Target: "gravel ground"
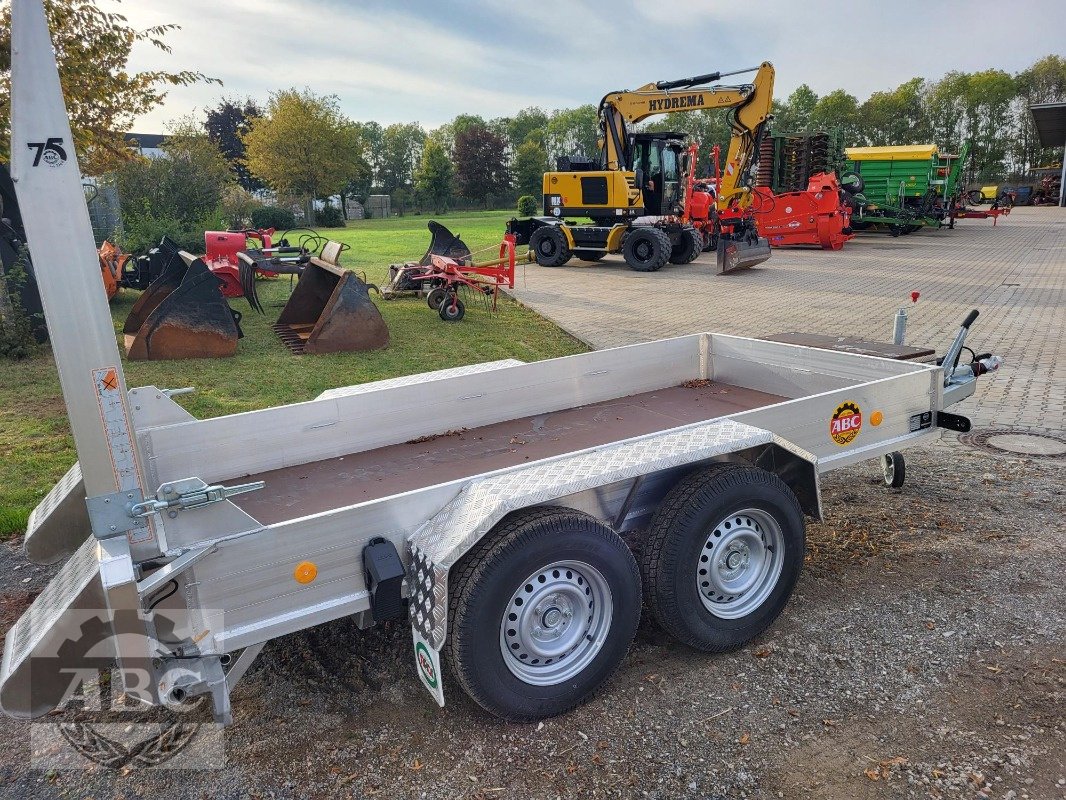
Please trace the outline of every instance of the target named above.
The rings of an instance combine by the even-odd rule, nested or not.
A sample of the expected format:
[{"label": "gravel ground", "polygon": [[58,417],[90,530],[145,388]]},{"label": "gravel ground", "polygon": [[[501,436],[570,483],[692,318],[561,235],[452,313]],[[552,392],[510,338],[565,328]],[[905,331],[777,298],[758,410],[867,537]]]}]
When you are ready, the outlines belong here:
[{"label": "gravel ground", "polygon": [[[449,706],[439,712],[416,680],[406,625],[394,625],[361,633],[345,620],[271,643],[234,694],[236,721],[223,735],[228,766],[216,771],[148,770],[120,774],[97,766],[48,773],[30,768],[28,724],[0,720],[0,797],[75,797],[275,797],[488,798],[621,797],[676,798],[988,798],[1045,800],[1066,797],[1066,631],[1063,491],[1066,461],[989,455],[947,438],[935,445],[908,452],[908,483],[901,491],[883,488],[876,466],[861,465],[828,475],[823,484],[827,520],[808,526],[808,567],[788,608],[771,630],[747,649],[714,658],[680,647],[646,620],[623,667],[597,699],[568,715],[534,725],[503,724],[489,717],[444,679]],[[0,623],[5,629],[49,572],[26,564],[14,547],[0,547]]]}]

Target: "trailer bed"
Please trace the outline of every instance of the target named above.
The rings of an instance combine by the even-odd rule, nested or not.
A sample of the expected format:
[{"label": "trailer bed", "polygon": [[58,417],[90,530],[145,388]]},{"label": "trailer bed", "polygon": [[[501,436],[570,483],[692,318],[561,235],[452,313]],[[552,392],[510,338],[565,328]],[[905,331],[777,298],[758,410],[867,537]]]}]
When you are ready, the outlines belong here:
[{"label": "trailer bed", "polygon": [[244,476],[234,476],[233,480],[264,480],[270,491],[252,493],[233,498],[237,505],[264,524],[272,524],[546,458],[779,403],[789,398],[717,381],[695,380],[671,387],[544,414],[522,417],[499,423],[455,431],[347,455]]}]

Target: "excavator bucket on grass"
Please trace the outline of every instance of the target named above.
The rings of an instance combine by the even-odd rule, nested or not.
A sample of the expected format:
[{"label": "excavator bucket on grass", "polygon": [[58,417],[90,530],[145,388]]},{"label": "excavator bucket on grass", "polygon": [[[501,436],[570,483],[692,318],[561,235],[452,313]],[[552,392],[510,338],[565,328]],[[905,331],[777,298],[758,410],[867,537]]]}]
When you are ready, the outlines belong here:
[{"label": "excavator bucket on grass", "polygon": [[738,239],[728,239],[724,236],[719,239],[717,250],[717,274],[727,274],[756,266],[771,258],[771,250],[768,239],[761,237],[752,237],[748,236]]},{"label": "excavator bucket on grass", "polygon": [[389,330],[378,309],[370,299],[367,285],[352,272],[318,258],[311,258],[305,267],[294,290],[273,329],[294,354],[364,351],[387,347],[389,343]]},{"label": "excavator bucket on grass", "polygon": [[230,308],[222,293],[220,284],[202,259],[174,248],[162,272],[138,298],[125,322],[123,330],[128,358],[132,360],[170,360],[196,358],[220,358],[235,355],[238,339],[243,335],[239,326],[240,314]]}]

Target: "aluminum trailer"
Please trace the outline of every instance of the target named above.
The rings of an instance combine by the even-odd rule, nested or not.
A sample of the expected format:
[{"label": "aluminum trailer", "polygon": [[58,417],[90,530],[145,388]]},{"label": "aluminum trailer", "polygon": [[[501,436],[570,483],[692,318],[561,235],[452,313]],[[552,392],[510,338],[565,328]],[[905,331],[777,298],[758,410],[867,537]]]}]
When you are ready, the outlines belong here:
[{"label": "aluminum trailer", "polygon": [[205,420],[194,419],[165,389],[126,388],[106,300],[95,269],[91,232],[72,152],[35,162],[35,152],[68,144],[70,136],[40,0],[14,0],[13,148],[15,173],[79,460],[31,515],[25,550],[34,561],[67,563],[7,635],[0,675],[0,707],[14,717],[41,716],[61,704],[78,682],[116,661],[127,695],[159,706],[208,695],[218,720],[230,720],[230,691],[267,641],[344,616],[363,626],[408,615],[418,676],[439,704],[444,704],[443,654],[458,685],[490,712],[509,719],[536,720],[574,707],[599,689],[626,655],[644,605],[679,642],[712,652],[738,647],[770,626],[789,598],[803,563],[804,517],[820,517],[819,475],[866,459],[887,458],[886,480],[900,483],[902,449],[968,424],[943,409],[974,393],[975,371],[955,366],[973,312],[946,353],[944,367],[716,334],[704,333],[528,364],[507,360],[331,390],[311,401]]}]

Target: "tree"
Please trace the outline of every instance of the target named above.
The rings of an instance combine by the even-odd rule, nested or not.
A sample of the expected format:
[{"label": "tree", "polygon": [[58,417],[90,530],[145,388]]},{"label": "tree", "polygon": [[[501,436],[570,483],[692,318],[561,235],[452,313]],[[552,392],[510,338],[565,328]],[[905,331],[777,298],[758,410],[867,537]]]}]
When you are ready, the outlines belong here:
[{"label": "tree", "polygon": [[186,118],[174,125],[162,146],[166,156],[152,159],[137,156],[119,165],[112,177],[118,190],[125,234],[124,247],[132,252],[141,252],[156,244],[163,235],[170,236],[184,248],[197,252],[203,245],[203,231],[222,224],[220,211],[224,194],[234,180],[229,164],[195,119]]},{"label": "tree", "polygon": [[381,149],[381,159],[378,176],[378,184],[386,194],[392,195],[398,190],[408,190],[412,188],[414,167],[421,161],[421,149],[427,135],[418,123],[397,124],[389,126],[383,130]]},{"label": "tree", "polygon": [[838,89],[820,98],[811,112],[810,121],[812,128],[829,131],[839,130],[843,141],[848,144],[857,143],[859,139],[859,106],[857,98],[842,89]]},{"label": "tree", "polygon": [[370,194],[374,186],[380,185],[380,176],[383,159],[384,128],[376,121],[354,123],[358,129],[359,136],[363,144],[364,150],[364,155],[370,170],[370,176],[366,186],[360,188],[352,193]]},{"label": "tree", "polygon": [[533,139],[527,139],[517,147],[513,164],[513,174],[515,185],[518,195],[531,195],[536,197],[542,195],[543,175],[548,168],[547,152],[542,144]]},{"label": "tree", "polygon": [[454,151],[457,189],[463,197],[480,200],[487,208],[489,197],[509,189],[509,176],[505,160],[507,141],[484,126],[472,125],[456,136]]},{"label": "tree", "polygon": [[507,121],[507,134],[512,148],[516,154],[523,143],[532,140],[544,147],[549,118],[546,112],[538,107],[529,107],[518,112],[516,116]]},{"label": "tree", "polygon": [[783,105],[775,120],[775,126],[783,132],[796,133],[804,131],[811,127],[813,113],[819,99],[817,94],[806,84],[801,84],[788,98]]},{"label": "tree", "polygon": [[[103,12],[90,0],[46,0],[45,6],[80,167],[85,174],[100,175],[133,156],[122,137],[137,118],[159,106],[166,96],[167,87],[189,85],[197,82],[222,83],[199,72],[157,70],[133,72],[126,68],[134,44],[145,43],[169,54],[170,49],[163,39],[180,26],[163,24],[143,30],[132,29],[121,14]],[[11,8],[6,2],[0,4],[0,159],[9,160],[10,128],[10,94]]]},{"label": "tree", "polygon": [[433,136],[426,140],[422,150],[421,163],[414,176],[415,188],[423,200],[429,202],[437,213],[445,211],[451,194],[454,168],[442,144]]},{"label": "tree", "polygon": [[876,92],[861,106],[859,116],[863,123],[862,135],[867,144],[875,146],[924,143],[928,141],[930,134],[922,98],[924,83],[923,78],[914,78],[887,92]]},{"label": "tree", "polygon": [[590,103],[573,109],[559,110],[553,112],[547,126],[546,148],[550,159],[554,162],[558,157],[577,154],[594,159],[599,155],[599,126],[596,107]]},{"label": "tree", "polygon": [[[340,113],[337,96],[319,96],[306,89],[302,91],[291,89],[271,94],[266,116],[253,120],[244,140],[248,169],[279,193],[303,196],[313,199],[324,199],[341,192],[352,178],[358,175],[364,164],[360,140],[354,134],[351,122]],[[313,203],[308,203],[309,216],[313,219]]]},{"label": "tree", "polygon": [[262,117],[262,110],[250,97],[244,100],[236,99],[223,99],[218,106],[207,111],[205,128],[210,138],[218,147],[230,165],[241,187],[250,192],[263,188],[262,182],[250,173],[245,162],[245,147],[242,137],[246,135],[250,129],[252,120]]},{"label": "tree", "polygon": [[971,74],[968,79],[967,104],[966,112],[967,126],[966,136],[973,146],[972,156],[977,180],[989,180],[1003,173],[1014,121],[1011,106],[1016,94],[1015,80],[1003,70],[991,69]]}]

